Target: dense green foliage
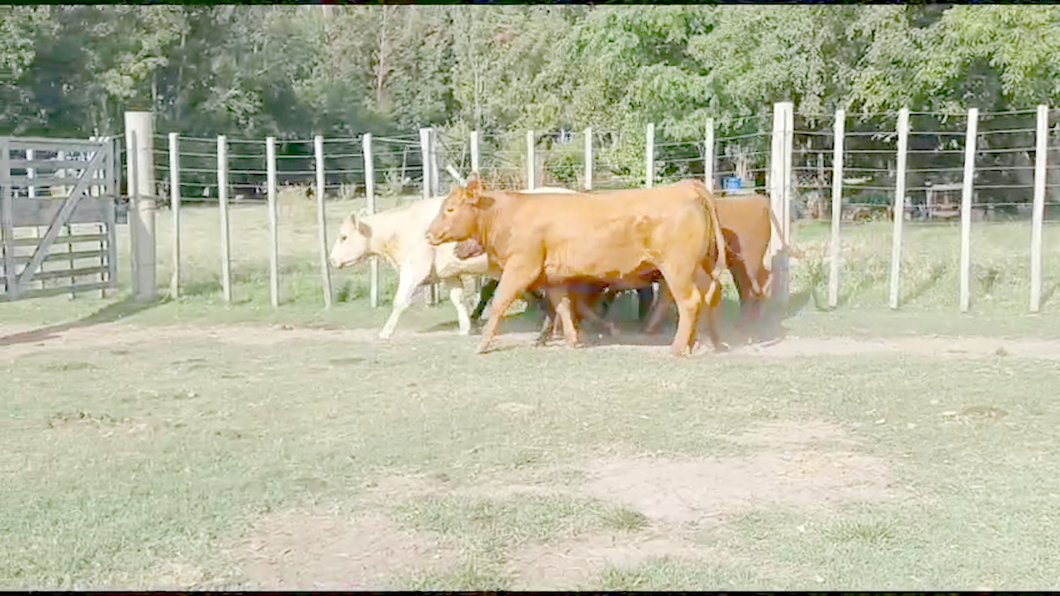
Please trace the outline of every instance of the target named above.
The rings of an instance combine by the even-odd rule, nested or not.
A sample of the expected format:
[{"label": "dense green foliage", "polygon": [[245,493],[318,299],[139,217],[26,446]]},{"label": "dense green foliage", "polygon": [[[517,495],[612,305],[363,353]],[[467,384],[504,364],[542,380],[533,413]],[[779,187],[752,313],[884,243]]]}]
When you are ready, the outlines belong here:
[{"label": "dense green foliage", "polygon": [[474,128],[505,139],[498,146],[519,147],[524,130],[578,130],[591,125],[600,136],[601,156],[620,174],[638,171],[645,123],[655,122],[662,136],[696,140],[708,116],[716,119],[719,136],[767,130],[773,102],[793,100],[800,124],[826,127],[838,106],[862,119],[901,107],[958,114],[970,107],[999,112],[1054,101],[1060,92],[1060,6],[867,5],[859,6],[312,6],[0,6],[0,134],[82,136],[119,133],[125,108],[150,106],[157,114],[157,130],[200,136],[306,138],[312,135],[406,134],[428,124],[462,132]]}]

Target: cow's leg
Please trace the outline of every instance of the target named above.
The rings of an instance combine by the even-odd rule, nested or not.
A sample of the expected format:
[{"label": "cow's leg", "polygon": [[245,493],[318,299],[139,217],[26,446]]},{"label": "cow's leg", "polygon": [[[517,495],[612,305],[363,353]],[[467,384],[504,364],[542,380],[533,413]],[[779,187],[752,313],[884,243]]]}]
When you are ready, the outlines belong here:
[{"label": "cow's leg", "polygon": [[578,348],[581,344],[577,331],[573,322],[571,302],[571,294],[567,286],[564,285],[548,286],[545,290],[550,300],[555,307],[557,318],[562,322],[565,340],[569,348]]},{"label": "cow's leg", "polygon": [[471,324],[467,306],[464,302],[464,289],[462,279],[458,276],[444,279],[445,286],[448,288],[450,299],[457,311],[458,323],[460,334],[465,335],[470,334]]},{"label": "cow's leg", "polygon": [[657,299],[650,310],[648,320],[644,328],[645,334],[654,334],[658,332],[658,328],[669,309],[674,302],[673,297],[665,281],[659,281],[659,291],[657,295]]},{"label": "cow's leg", "polygon": [[[708,320],[708,333],[715,351],[724,351],[728,348],[720,339],[720,315],[721,291],[716,291],[708,296],[706,291],[704,291],[704,303]],[[702,290],[709,287],[712,281],[710,276],[702,267],[698,267],[696,273],[696,285]]]},{"label": "cow's leg", "polygon": [[559,321],[554,307],[547,295],[540,305],[545,315],[539,335],[536,341],[536,345],[545,345],[555,334]]},{"label": "cow's leg", "polygon": [[616,336],[619,332],[618,327],[614,322],[607,320],[598,314],[592,307],[589,302],[589,295],[585,294],[577,294],[574,299],[574,310],[580,319],[583,319],[605,328],[605,329],[610,336]]},{"label": "cow's leg", "polygon": [[432,262],[429,256],[425,258],[411,258],[402,263],[399,269],[399,282],[391,312],[383,328],[379,334],[380,338],[386,340],[390,338],[403,311],[407,309],[416,290],[430,274]]},{"label": "cow's leg", "polygon": [[508,262],[503,272],[493,302],[489,319],[485,328],[482,341],[476,353],[482,354],[487,352],[499,327],[500,321],[517,296],[534,282],[541,273],[541,265],[523,264]]},{"label": "cow's leg", "polygon": [[691,352],[697,324],[699,311],[703,300],[703,294],[696,282],[696,269],[702,270],[698,262],[683,262],[679,260],[675,262],[666,262],[661,264],[660,269],[678,307],[679,316],[677,329],[671,348],[674,355],[681,356]]},{"label": "cow's leg", "polygon": [[480,292],[480,296],[478,304],[470,317],[474,321],[478,321],[480,318],[487,305],[493,297],[500,280],[491,278],[482,288]]},{"label": "cow's leg", "polygon": [[753,300],[753,295],[750,278],[747,265],[742,261],[730,262],[730,269],[740,300],[740,317],[741,327],[746,327],[748,318],[748,312]]},{"label": "cow's leg", "polygon": [[638,298],[638,320],[644,320],[650,311],[653,301],[654,295],[653,286],[649,283],[648,285],[637,290]]}]

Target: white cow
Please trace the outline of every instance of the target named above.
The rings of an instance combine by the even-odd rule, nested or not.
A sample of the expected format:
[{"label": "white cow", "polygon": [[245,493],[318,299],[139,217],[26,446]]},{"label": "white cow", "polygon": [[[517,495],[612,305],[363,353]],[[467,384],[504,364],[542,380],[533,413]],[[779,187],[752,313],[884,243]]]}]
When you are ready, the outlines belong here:
[{"label": "white cow", "polygon": [[[450,299],[457,311],[459,331],[464,335],[469,334],[471,326],[469,309],[465,303],[462,275],[486,275],[499,278],[500,270],[491,270],[485,255],[459,260],[455,254],[456,242],[444,243],[434,248],[426,240],[427,229],[440,210],[445,197],[433,197],[371,215],[358,216],[353,213],[341,223],[339,234],[330,252],[330,262],[335,267],[340,268],[354,265],[373,255],[379,256],[399,270],[399,283],[393,302],[392,311],[379,334],[380,338],[385,340],[391,337],[401,314],[409,306],[416,290],[424,284],[442,281],[448,289]],[[521,191],[529,193],[575,193],[569,189],[547,187]]]}]

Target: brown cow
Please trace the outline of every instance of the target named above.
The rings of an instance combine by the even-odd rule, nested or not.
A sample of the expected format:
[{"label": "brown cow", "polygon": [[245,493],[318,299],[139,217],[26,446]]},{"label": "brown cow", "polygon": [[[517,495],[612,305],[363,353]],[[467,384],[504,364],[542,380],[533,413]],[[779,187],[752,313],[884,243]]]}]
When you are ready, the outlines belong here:
[{"label": "brown cow", "polygon": [[[719,198],[715,202],[718,216],[726,244],[726,260],[740,298],[741,319],[745,322],[757,322],[760,317],[761,302],[768,296],[772,278],[764,263],[771,235],[773,217],[769,198],[762,194]],[[457,244],[456,254],[458,258],[470,258],[483,254],[484,250],[473,238]],[[475,313],[479,315],[492,295],[484,292]],[[663,298],[660,294],[660,301],[656,308],[667,308],[672,301],[669,297]],[[640,319],[651,316],[642,310]],[[491,280],[491,289],[496,286],[497,280]],[[592,302],[592,296],[581,298]],[[646,331],[656,331],[654,327]],[[582,305],[582,310],[589,305]]]},{"label": "brown cow", "polygon": [[770,270],[765,267],[764,262],[772,232],[770,199],[762,195],[751,195],[724,198],[716,201],[717,209],[727,247],[727,262],[740,298],[741,319],[756,322],[759,317],[762,300],[767,297],[771,279]]},{"label": "brown cow", "polygon": [[[643,287],[645,280],[660,271],[679,309],[678,329],[671,347],[676,356],[691,350],[701,303],[706,296],[709,305],[718,291],[717,279],[720,269],[707,274],[701,264],[712,251],[717,251],[719,266],[724,267],[724,250],[718,250],[724,242],[713,206],[713,196],[704,189],[691,198],[681,188],[684,183],[667,187],[610,193],[606,196],[581,194],[527,196],[503,191],[483,192],[479,175],[475,172],[464,188],[454,186],[426,235],[431,245],[474,238],[484,247],[491,263],[502,270],[499,292],[478,353],[486,352],[499,326],[500,317],[521,289],[543,286],[556,307],[569,345],[577,345],[578,340],[571,316],[569,284],[580,282],[601,282],[621,288]],[[709,334],[716,348],[720,348],[713,316]]]}]

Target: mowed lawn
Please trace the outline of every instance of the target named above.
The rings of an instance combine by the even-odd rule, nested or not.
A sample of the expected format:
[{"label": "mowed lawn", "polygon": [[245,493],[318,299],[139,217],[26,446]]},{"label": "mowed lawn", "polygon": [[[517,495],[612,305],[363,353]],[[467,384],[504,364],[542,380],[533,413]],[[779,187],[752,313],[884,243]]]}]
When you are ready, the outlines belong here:
[{"label": "mowed lawn", "polygon": [[[275,313],[268,304],[265,212],[256,206],[232,209],[236,305],[225,306],[218,295],[214,209],[188,209],[185,241],[187,297],[147,307],[88,296],[0,304],[0,367],[3,383],[0,448],[0,588],[343,589],[847,589],[1057,589],[1060,564],[1060,409],[1054,398],[1060,358],[1056,316],[1026,316],[1026,298],[1015,271],[977,290],[976,314],[960,316],[948,290],[956,264],[898,314],[885,311],[886,281],[869,283],[874,264],[852,269],[846,301],[835,313],[820,310],[812,252],[793,274],[795,300],[779,344],[677,360],[659,346],[530,347],[526,334],[503,336],[498,352],[473,356],[478,337],[457,337],[452,306],[410,308],[391,343],[374,339],[388,309],[368,310],[364,269],[334,273],[342,297],[329,312],[322,311],[311,208],[295,204],[284,219],[284,304]],[[167,211],[160,214],[160,285],[168,285]],[[884,228],[864,227],[864,244],[890,244]],[[533,315],[508,320],[501,329],[532,329]],[[1025,255],[994,253],[992,262],[1021,264]],[[814,246],[812,225],[799,228],[801,246]],[[353,202],[329,208],[333,220],[357,206]],[[394,276],[385,275],[384,297],[392,293]],[[1058,268],[1046,262],[1047,283]],[[938,233],[919,238],[945,244]]]}]

